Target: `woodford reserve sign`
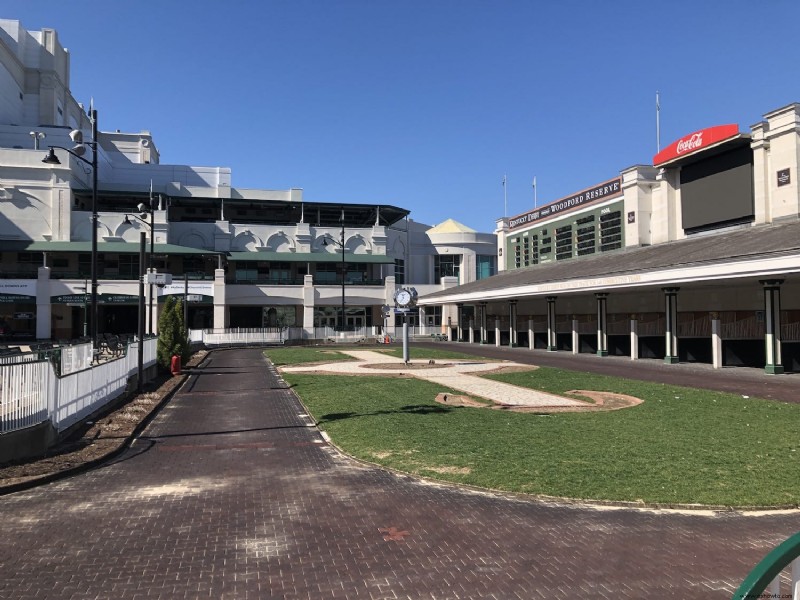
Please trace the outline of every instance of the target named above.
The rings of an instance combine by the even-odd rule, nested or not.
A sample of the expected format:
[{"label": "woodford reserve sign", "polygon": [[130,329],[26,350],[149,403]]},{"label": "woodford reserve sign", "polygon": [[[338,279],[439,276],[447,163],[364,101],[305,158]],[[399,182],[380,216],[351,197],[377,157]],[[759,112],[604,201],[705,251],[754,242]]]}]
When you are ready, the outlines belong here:
[{"label": "woodford reserve sign", "polygon": [[739,127],[735,124],[727,124],[712,127],[689,134],[681,138],[662,150],[653,157],[653,166],[659,166],[686,155],[705,149],[728,139],[739,135]]},{"label": "woodford reserve sign", "polygon": [[509,228],[514,229],[565,212],[596,202],[609,199],[622,194],[621,179],[618,177],[556,201],[535,210],[513,217],[509,219]]}]

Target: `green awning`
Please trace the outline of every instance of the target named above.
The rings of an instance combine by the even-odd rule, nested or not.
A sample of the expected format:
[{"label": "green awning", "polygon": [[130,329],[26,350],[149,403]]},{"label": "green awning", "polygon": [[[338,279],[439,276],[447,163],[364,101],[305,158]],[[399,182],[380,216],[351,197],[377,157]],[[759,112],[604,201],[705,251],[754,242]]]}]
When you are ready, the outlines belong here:
[{"label": "green awning", "polygon": [[[66,252],[91,253],[91,241],[30,241],[26,242],[14,241],[0,241],[0,250],[27,252]],[[171,244],[165,244],[155,243],[154,248],[154,254],[187,255],[194,255],[203,254],[214,255],[219,253],[214,251]],[[140,244],[136,242],[98,242],[97,247],[99,253],[124,254],[134,254],[140,252]],[[146,244],[146,253],[150,250],[149,240]]]},{"label": "green awning", "polygon": [[[319,263],[342,263],[342,254],[321,252],[311,253],[254,251],[256,252],[228,252],[228,260],[239,262],[296,262]],[[392,264],[396,262],[394,258],[384,255],[360,254],[345,254],[345,263]]]}]

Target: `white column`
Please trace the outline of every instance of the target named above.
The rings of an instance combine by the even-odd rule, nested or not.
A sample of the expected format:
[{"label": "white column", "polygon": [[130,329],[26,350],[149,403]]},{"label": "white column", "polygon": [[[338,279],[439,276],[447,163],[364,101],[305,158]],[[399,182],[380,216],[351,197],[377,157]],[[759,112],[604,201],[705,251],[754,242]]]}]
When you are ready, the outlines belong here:
[{"label": "white column", "polygon": [[37,272],[36,295],[36,339],[51,339],[52,312],[50,285],[50,267],[39,267]]},{"label": "white column", "polygon": [[712,360],[713,368],[718,369],[722,368],[722,347],[721,326],[721,322],[719,317],[719,313],[713,312],[711,314],[712,339]]},{"label": "white column", "polygon": [[635,314],[631,315],[630,324],[630,356],[631,360],[639,360],[639,346],[638,325],[638,321]]},{"label": "white column", "polygon": [[765,310],[765,332],[766,360],[765,371],[770,374],[779,374],[784,373],[784,367],[782,366],[781,347],[780,298],[780,286],[784,280],[766,280],[761,282],[764,288]]},{"label": "white column", "polygon": [[674,364],[679,362],[678,347],[677,324],[677,293],[680,288],[674,287],[662,288],[665,294],[665,339],[666,345],[664,362],[670,364]]},{"label": "white column", "polygon": [[474,337],[474,319],[470,319],[469,322],[468,342],[473,345],[475,340]]},{"label": "white column", "polygon": [[499,319],[495,319],[495,345],[496,347],[500,347],[501,330],[500,329],[500,321]]},{"label": "white column", "polygon": [[607,293],[596,293],[595,295],[597,303],[597,356],[608,356],[607,337]]},{"label": "white column", "polygon": [[580,345],[579,336],[579,323],[578,319],[573,318],[571,322],[572,330],[572,354],[579,354],[579,343]]},{"label": "white column", "polygon": [[534,335],[534,323],[533,319],[528,319],[528,334],[529,350],[533,350],[535,346]]},{"label": "white column", "polygon": [[556,313],[556,296],[549,296],[545,299],[547,300],[547,351],[557,351]]},{"label": "white column", "polygon": [[313,276],[309,274],[304,275],[303,300],[303,328],[308,338],[314,338],[314,320],[315,304]]},{"label": "white column", "polygon": [[229,320],[229,312],[226,305],[226,294],[225,271],[222,269],[215,269],[214,273],[215,277],[213,286],[214,294],[214,312],[213,327],[216,329],[223,329],[228,327]]}]

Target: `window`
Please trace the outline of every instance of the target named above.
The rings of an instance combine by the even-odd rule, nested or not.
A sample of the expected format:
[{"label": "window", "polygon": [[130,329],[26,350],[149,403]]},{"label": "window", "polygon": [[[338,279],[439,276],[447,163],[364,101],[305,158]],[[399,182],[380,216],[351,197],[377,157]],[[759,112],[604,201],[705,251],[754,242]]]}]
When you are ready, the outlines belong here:
[{"label": "window", "polygon": [[434,274],[435,282],[439,283],[442,277],[456,277],[460,278],[460,269],[461,255],[438,255],[434,257]]},{"label": "window", "polygon": [[43,258],[41,253],[35,252],[19,252],[17,258],[20,271],[26,273],[36,273],[39,267],[43,266]]},{"label": "window", "polygon": [[118,274],[120,278],[133,279],[138,278],[139,272],[139,259],[138,255],[128,254],[119,255],[118,264]]},{"label": "window", "polygon": [[366,263],[353,263],[348,265],[347,264],[346,277],[346,281],[349,283],[364,283],[367,279],[367,267]]},{"label": "window", "polygon": [[87,277],[91,275],[91,254],[83,253],[78,255],[78,270],[79,276],[83,277]]},{"label": "window", "polygon": [[274,262],[269,264],[269,280],[271,281],[290,282],[292,278],[291,264],[287,262]]},{"label": "window", "polygon": [[314,278],[315,283],[323,284],[337,283],[337,273],[338,265],[334,263],[317,263]]},{"label": "window", "polygon": [[395,269],[394,273],[395,277],[395,283],[401,285],[405,284],[405,261],[402,259],[395,259]]},{"label": "window", "polygon": [[479,255],[476,258],[476,280],[487,278],[495,274],[495,256]]},{"label": "window", "polygon": [[616,211],[605,214],[600,217],[600,250],[603,252],[618,249],[622,247],[621,211]]}]

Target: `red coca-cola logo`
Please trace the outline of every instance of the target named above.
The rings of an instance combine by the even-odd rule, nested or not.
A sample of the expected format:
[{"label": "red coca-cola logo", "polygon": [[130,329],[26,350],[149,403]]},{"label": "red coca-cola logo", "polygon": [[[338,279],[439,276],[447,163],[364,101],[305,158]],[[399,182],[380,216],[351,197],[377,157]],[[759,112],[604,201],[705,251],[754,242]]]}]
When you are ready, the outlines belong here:
[{"label": "red coca-cola logo", "polygon": [[653,161],[653,166],[658,166],[680,157],[700,150],[739,135],[739,129],[737,124],[727,124],[713,127],[698,131],[683,137],[667,147],[654,156]]},{"label": "red coca-cola logo", "polygon": [[677,154],[681,154],[700,148],[703,143],[703,131],[692,134],[690,137],[679,140],[676,149]]}]

